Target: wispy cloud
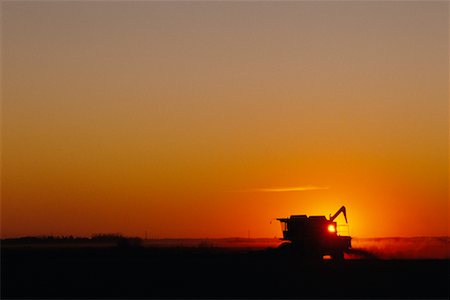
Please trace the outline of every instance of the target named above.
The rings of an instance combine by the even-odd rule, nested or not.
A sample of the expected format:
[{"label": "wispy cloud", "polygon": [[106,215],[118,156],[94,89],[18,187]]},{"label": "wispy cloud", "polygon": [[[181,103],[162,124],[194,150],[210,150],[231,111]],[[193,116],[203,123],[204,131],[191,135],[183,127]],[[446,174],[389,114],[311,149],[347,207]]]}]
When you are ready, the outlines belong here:
[{"label": "wispy cloud", "polygon": [[321,190],[325,190],[330,188],[327,186],[315,186],[307,185],[305,186],[285,187],[281,187],[263,188],[259,188],[251,190],[249,191],[258,192],[297,192],[304,191]]}]

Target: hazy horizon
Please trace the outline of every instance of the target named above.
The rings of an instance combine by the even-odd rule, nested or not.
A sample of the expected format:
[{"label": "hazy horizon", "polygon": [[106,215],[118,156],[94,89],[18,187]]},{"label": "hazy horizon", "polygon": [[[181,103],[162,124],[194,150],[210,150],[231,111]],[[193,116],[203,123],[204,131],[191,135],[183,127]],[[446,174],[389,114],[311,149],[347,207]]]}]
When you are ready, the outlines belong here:
[{"label": "hazy horizon", "polygon": [[[406,237],[361,238],[355,237],[352,240],[352,247],[346,253],[346,259],[380,259],[384,260],[401,259],[450,259],[450,237]],[[253,238],[239,237],[217,238],[206,238],[147,238],[140,241],[139,246],[153,248],[178,248],[221,249],[227,249],[235,251],[269,251],[278,247],[285,241],[275,238]],[[80,248],[93,247],[112,247],[117,246],[113,240],[97,240],[93,239],[79,241],[70,239],[47,241],[44,239],[39,241],[2,239],[3,242],[2,247],[31,247],[35,246],[42,247],[60,247],[67,248],[76,247]]]}]

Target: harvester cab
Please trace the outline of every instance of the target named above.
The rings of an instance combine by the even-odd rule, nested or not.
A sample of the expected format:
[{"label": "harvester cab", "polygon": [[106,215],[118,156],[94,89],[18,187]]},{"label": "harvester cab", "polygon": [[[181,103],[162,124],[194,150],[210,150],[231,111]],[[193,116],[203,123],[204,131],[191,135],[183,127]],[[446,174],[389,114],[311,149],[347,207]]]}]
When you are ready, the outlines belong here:
[{"label": "harvester cab", "polygon": [[289,241],[279,246],[283,249],[288,249],[294,253],[310,257],[320,258],[321,259],[325,256],[329,256],[336,260],[340,260],[344,259],[344,252],[351,247],[351,237],[347,235],[342,235],[342,232],[338,232],[338,228],[337,224],[334,220],[342,213],[347,224],[346,208],[343,205],[335,214],[328,219],[324,216],[293,215],[288,218],[278,218],[277,220],[281,222],[283,236],[282,240]]}]

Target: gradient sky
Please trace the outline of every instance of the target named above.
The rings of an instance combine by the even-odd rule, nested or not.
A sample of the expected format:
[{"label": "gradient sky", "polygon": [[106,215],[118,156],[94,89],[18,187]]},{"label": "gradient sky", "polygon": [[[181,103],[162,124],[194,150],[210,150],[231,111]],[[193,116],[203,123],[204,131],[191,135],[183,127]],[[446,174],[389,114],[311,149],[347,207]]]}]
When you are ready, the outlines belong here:
[{"label": "gradient sky", "polygon": [[1,237],[50,234],[61,235],[86,235],[102,232],[154,237],[218,237],[241,236],[264,237],[281,236],[280,225],[270,219],[295,214],[329,214],[346,204],[351,235],[362,237],[397,236],[447,236],[449,231],[449,143],[449,2],[439,2],[282,2],[165,2],[125,1],[109,2],[1,1],[2,99],[2,156]]}]

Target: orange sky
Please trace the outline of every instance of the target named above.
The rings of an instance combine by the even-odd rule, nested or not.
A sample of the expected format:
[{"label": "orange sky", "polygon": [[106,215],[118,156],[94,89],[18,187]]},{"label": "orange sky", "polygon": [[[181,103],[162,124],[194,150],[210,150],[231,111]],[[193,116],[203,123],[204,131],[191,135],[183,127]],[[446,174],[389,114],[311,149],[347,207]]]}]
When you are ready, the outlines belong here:
[{"label": "orange sky", "polygon": [[[447,236],[449,227],[448,184],[449,4],[445,2],[253,2],[54,2],[2,1],[2,152],[1,237],[44,234],[79,235],[106,232],[155,237],[217,237],[240,236],[269,237],[281,235],[279,224],[269,220],[294,214],[333,214],[342,204],[347,206],[351,234],[360,237],[397,236]],[[323,188],[292,191],[268,191],[273,188],[315,187]]]}]

